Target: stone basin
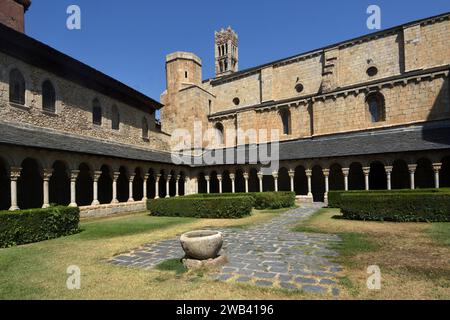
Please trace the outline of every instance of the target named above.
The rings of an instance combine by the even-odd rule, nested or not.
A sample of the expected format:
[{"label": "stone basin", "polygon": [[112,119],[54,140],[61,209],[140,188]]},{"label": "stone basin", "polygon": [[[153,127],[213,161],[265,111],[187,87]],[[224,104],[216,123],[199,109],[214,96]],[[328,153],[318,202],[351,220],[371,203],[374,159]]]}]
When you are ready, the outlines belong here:
[{"label": "stone basin", "polygon": [[223,243],[223,234],[217,231],[207,230],[199,230],[197,231],[193,231],[182,234],[180,238],[181,245],[185,253],[187,258],[195,259],[200,260],[204,260],[213,259],[217,257],[219,252],[222,247]]}]

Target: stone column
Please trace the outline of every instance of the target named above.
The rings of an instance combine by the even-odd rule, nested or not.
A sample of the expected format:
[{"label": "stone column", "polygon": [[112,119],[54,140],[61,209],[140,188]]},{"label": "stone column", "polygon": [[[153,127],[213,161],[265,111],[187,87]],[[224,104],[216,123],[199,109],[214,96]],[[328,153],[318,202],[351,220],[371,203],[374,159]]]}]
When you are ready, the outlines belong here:
[{"label": "stone column", "polygon": [[129,177],[129,197],[128,202],[134,202],[133,193],[133,182],[136,175],[135,174],[131,174]]},{"label": "stone column", "polygon": [[188,183],[189,179],[186,175],[184,178],[184,195],[190,194],[190,192],[188,190]]},{"label": "stone column", "polygon": [[93,181],[93,201],[91,205],[98,205],[100,204],[98,200],[98,181],[102,173],[102,171],[96,171],[94,172]]},{"label": "stone column", "polygon": [[223,182],[222,184],[223,179],[221,174],[217,174],[217,178],[219,183],[218,182],[219,186],[219,192],[220,194],[223,193]]},{"label": "stone column", "polygon": [[175,197],[179,197],[179,182],[181,178],[180,174],[179,176],[178,174],[176,177],[176,193]]},{"label": "stone column", "polygon": [[289,170],[288,175],[289,173],[290,181],[290,188],[291,192],[295,192],[294,180],[295,176],[295,171],[293,170]]},{"label": "stone column", "polygon": [[348,176],[349,178],[349,170],[351,169],[347,168],[342,168],[342,172],[344,177],[344,187],[345,191],[348,191],[349,189]]},{"label": "stone column", "polygon": [[235,193],[235,174],[231,173],[229,175],[231,182],[232,189],[232,193]]},{"label": "stone column", "polygon": [[207,185],[207,194],[211,193],[210,192],[210,177],[209,175],[205,175],[204,177],[206,181]]},{"label": "stone column", "polygon": [[150,175],[149,174],[145,174],[143,180],[143,196],[142,201],[146,201],[148,200],[147,193],[147,182]]},{"label": "stone column", "polygon": [[50,206],[49,203],[49,182],[51,177],[53,173],[53,169],[45,169],[44,168],[42,178],[43,176],[43,203],[42,208],[47,208]]},{"label": "stone column", "polygon": [[172,178],[172,174],[171,176],[170,174],[166,176],[166,194],[165,198],[170,198],[170,181]]},{"label": "stone column", "polygon": [[11,198],[11,202],[10,211],[14,211],[19,210],[19,208],[17,202],[17,182],[21,174],[22,167],[11,167],[10,170],[10,178]]},{"label": "stone column", "polygon": [[364,167],[362,168],[363,170],[365,182],[365,189],[367,192],[370,188],[369,176],[370,172],[370,167]]},{"label": "stone column", "polygon": [[278,192],[278,172],[273,172],[272,174],[274,181],[274,186],[275,192]]},{"label": "stone column", "polygon": [[312,194],[312,171],[311,169],[307,169],[306,168],[305,173],[307,177],[308,183],[308,192],[307,196],[310,197],[314,196]]},{"label": "stone column", "polygon": [[438,189],[440,188],[439,173],[440,169],[441,171],[442,163],[433,163],[434,177],[435,184],[435,188]]},{"label": "stone column", "polygon": [[411,190],[414,190],[415,188],[415,172],[417,168],[417,165],[415,164],[409,164],[408,167],[410,175],[410,186]]},{"label": "stone column", "polygon": [[112,199],[111,203],[114,204],[120,202],[117,199],[117,182],[120,175],[120,172],[114,172],[113,175],[112,193]]},{"label": "stone column", "polygon": [[257,176],[258,174],[259,184],[259,192],[263,192],[263,174],[262,172],[258,172]]},{"label": "stone column", "polygon": [[329,187],[329,181],[330,169],[324,169],[322,170],[325,180],[325,192],[324,197],[325,201],[326,201],[328,197]]},{"label": "stone column", "polygon": [[248,172],[244,172],[243,175],[245,182],[245,193],[248,193],[249,191],[249,174]]},{"label": "stone column", "polygon": [[387,190],[391,190],[392,189],[391,176],[393,170],[393,166],[385,166],[385,170],[387,179]]},{"label": "stone column", "polygon": [[155,179],[155,199],[158,199],[159,197],[159,183],[161,175],[162,174],[156,174]]},{"label": "stone column", "polygon": [[69,207],[76,207],[78,206],[76,202],[76,183],[78,176],[80,172],[79,170],[71,170],[70,181],[70,193],[71,197],[69,198],[71,199],[70,202]]}]

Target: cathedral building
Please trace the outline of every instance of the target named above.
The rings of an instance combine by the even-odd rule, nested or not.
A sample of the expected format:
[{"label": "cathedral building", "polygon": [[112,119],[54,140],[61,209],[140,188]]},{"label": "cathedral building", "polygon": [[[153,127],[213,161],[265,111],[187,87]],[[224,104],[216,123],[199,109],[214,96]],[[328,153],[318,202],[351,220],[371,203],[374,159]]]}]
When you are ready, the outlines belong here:
[{"label": "cathedral building", "polygon": [[[208,192],[296,191],[299,201],[326,201],[328,190],[429,188],[450,186],[450,89],[449,85],[450,53],[450,14],[446,13],[352,39],[244,70],[239,70],[239,39],[237,33],[229,27],[215,33],[215,78],[203,80],[202,60],[192,52],[175,52],[166,56],[166,88],[159,102],[88,66],[24,34],[24,15],[32,3],[28,0],[3,0],[0,4],[0,209],[11,210],[48,206],[53,203],[80,207],[83,216],[102,215],[143,210],[147,199]],[[272,166],[262,158],[262,146],[270,146],[271,158],[278,165]],[[159,109],[162,115],[159,123],[154,116]],[[232,157],[215,157],[232,152]],[[207,162],[207,157],[221,160]]]}]

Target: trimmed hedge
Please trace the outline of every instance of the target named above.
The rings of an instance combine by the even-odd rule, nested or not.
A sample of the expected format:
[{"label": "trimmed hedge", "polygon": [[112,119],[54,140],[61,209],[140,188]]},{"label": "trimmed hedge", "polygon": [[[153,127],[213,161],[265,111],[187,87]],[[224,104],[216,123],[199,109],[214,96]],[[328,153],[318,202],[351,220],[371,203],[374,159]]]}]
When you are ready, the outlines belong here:
[{"label": "trimmed hedge", "polygon": [[5,247],[42,241],[76,233],[80,230],[78,227],[80,216],[78,208],[64,207],[58,206],[45,209],[33,209],[17,211],[0,211],[0,247]]},{"label": "trimmed hedge", "polygon": [[200,218],[239,218],[250,215],[254,201],[252,197],[246,196],[224,197],[189,197],[169,198],[149,200],[148,199],[147,206],[153,216],[191,217]]},{"label": "trimmed hedge", "polygon": [[443,191],[421,191],[423,192],[409,190],[411,192],[401,191],[386,192],[340,193],[338,202],[344,219],[374,221],[416,222],[450,222],[450,193]]},{"label": "trimmed hedge", "polygon": [[198,194],[186,196],[183,198],[192,198],[232,198],[238,196],[251,197],[253,200],[253,207],[260,210],[265,209],[272,209],[287,208],[291,207],[295,205],[295,192],[251,192],[249,193],[234,193],[212,194]]}]

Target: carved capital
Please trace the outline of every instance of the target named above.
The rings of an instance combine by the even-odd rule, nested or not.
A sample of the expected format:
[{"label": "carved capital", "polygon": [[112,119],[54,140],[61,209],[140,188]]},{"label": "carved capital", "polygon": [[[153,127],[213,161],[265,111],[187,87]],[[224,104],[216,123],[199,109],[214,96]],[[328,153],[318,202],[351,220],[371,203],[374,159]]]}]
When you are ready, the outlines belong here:
[{"label": "carved capital", "polygon": [[77,179],[80,172],[80,170],[71,170],[70,176],[71,182],[76,182]]},{"label": "carved capital", "polygon": [[417,164],[409,164],[408,167],[408,169],[411,174],[415,173],[415,172],[417,168]]},{"label": "carved capital", "polygon": [[330,169],[323,169],[322,171],[324,176],[327,177],[329,177],[330,173]]},{"label": "carved capital", "polygon": [[433,170],[436,172],[439,172],[440,171],[442,167],[442,163],[433,163],[432,166],[433,166]]},{"label": "carved capital", "polygon": [[348,168],[342,168],[342,172],[344,176],[348,177],[349,175],[349,173],[350,169]]},{"label": "carved capital", "polygon": [[310,178],[311,176],[312,178],[312,170],[310,169],[306,169],[305,172],[306,176]]},{"label": "carved capital", "polygon": [[10,177],[11,181],[17,181],[21,174],[22,167],[11,167],[10,170]]},{"label": "carved capital", "polygon": [[102,171],[94,171],[94,173],[93,178],[94,182],[98,182],[99,179],[102,174]]}]

